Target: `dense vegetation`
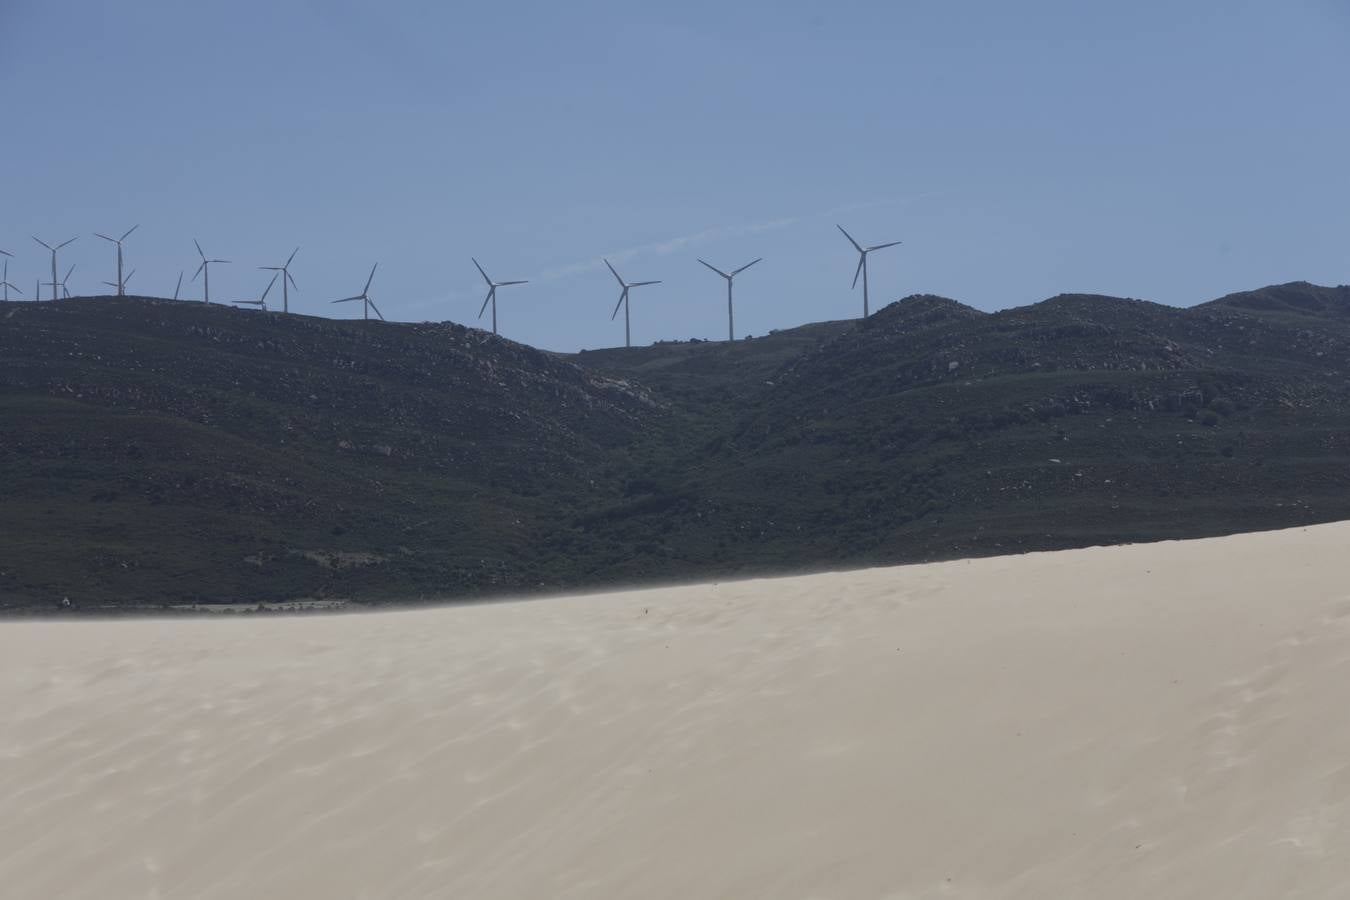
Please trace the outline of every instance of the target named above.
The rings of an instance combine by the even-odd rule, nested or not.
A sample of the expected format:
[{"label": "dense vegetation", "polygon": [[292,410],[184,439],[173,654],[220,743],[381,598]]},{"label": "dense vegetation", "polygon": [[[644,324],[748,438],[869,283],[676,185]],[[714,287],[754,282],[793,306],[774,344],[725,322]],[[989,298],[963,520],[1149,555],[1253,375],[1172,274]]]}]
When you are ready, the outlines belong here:
[{"label": "dense vegetation", "polygon": [[1236,295],[1184,310],[1133,300],[1073,295],[990,314],[938,297],[907,297],[863,321],[816,324],[743,341],[674,343],[564,355],[544,353],[461,326],[343,322],[135,297],[0,305],[0,609],[49,610],[67,596],[78,610],[333,597],[368,602],[412,601],[892,562],[1212,534],[1350,517],[1350,291],[1298,283]]}]

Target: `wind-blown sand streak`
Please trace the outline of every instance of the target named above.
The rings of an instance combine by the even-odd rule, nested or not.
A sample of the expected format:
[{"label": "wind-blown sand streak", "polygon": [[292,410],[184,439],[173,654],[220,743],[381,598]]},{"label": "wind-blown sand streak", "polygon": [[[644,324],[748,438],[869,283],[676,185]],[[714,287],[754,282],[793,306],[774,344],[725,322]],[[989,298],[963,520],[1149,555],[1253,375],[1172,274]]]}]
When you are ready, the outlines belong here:
[{"label": "wind-blown sand streak", "polygon": [[1350,895],[1350,524],[1255,535],[539,601],[356,616],[0,624],[0,893],[7,898],[984,898],[1332,897]]}]

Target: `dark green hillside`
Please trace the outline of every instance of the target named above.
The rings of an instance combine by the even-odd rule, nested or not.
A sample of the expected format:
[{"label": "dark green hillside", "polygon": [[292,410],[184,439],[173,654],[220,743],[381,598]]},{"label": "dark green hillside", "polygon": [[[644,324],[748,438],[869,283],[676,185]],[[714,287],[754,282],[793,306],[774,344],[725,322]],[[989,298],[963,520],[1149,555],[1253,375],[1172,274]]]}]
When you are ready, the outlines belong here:
[{"label": "dark green hillside", "polygon": [[544,353],[460,326],[341,322],[168,301],[104,298],[0,306],[0,600],[7,609],[48,609],[65,595],[84,608],[338,596],[367,602],[443,598],[857,565],[1220,533],[1350,518],[1350,290],[1299,283],[1238,294],[1188,309],[1107,297],[1070,295],[992,314],[929,295],[907,298],[860,322],[820,323],[735,343],[677,342],[566,355]]},{"label": "dark green hillside", "polygon": [[[1316,324],[1212,304],[1188,310],[1104,297],[1064,296],[1031,306],[988,315],[939,297],[909,297],[789,363],[755,399],[741,405],[735,426],[702,454],[691,454],[662,490],[679,502],[648,517],[626,516],[622,529],[659,545],[670,558],[730,568],[869,563],[1220,533],[1350,517],[1350,322]],[[1319,314],[1348,307],[1350,292],[1339,288]]]},{"label": "dark green hillside", "polygon": [[531,349],[457,326],[361,324],[143,299],[93,299],[9,305],[0,318],[0,530],[0,597],[11,607],[68,595],[93,603],[285,598],[336,592],[372,598],[555,585],[580,574],[539,530],[620,489],[626,446],[667,414],[644,392]]}]

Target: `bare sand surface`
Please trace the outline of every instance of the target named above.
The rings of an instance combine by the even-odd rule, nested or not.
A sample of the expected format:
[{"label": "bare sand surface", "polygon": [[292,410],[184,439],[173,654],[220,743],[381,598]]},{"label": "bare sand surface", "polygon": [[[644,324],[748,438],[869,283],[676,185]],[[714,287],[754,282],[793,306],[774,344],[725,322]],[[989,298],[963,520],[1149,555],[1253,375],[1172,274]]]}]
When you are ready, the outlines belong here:
[{"label": "bare sand surface", "polygon": [[1350,523],[1257,535],[413,612],[282,618],[0,623],[0,895],[11,900],[74,898],[1002,898],[1340,898],[1350,896]]}]

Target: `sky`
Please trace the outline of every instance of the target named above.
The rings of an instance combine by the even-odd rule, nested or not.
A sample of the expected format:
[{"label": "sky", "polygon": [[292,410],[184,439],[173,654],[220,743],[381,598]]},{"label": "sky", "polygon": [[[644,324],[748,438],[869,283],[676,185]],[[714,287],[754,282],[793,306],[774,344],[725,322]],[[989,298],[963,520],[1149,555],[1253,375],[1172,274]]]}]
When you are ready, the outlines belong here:
[{"label": "sky", "polygon": [[115,277],[115,249],[92,235],[141,226],[125,245],[131,292],[170,297],[182,271],[185,297],[201,299],[194,238],[212,255],[234,261],[211,269],[212,300],[254,298],[295,246],[293,312],[336,317],[360,316],[359,305],[328,302],[359,292],[372,264],[381,264],[370,293],[389,320],[475,323],[485,289],[471,255],[497,280],[529,279],[499,293],[499,329],[512,339],[563,352],[623,344],[623,318],[609,319],[620,290],[600,260],[606,255],[627,280],[662,280],[632,293],[633,342],[726,336],[725,284],[696,259],[727,269],[765,258],[736,280],[737,336],[861,314],[861,290],[849,289],[857,258],[836,223],[867,244],[904,241],[870,259],[872,309],[913,293],[941,294],[989,311],[1069,292],[1100,293],[1182,305],[1285,280],[1350,283],[1350,0],[1086,3],[1075,0],[741,0],[737,2],[460,2],[0,0],[0,248],[14,253],[8,278],[31,296],[36,278],[50,279],[50,256],[30,238],[79,239],[60,253],[72,294],[94,294]]}]

